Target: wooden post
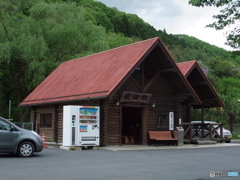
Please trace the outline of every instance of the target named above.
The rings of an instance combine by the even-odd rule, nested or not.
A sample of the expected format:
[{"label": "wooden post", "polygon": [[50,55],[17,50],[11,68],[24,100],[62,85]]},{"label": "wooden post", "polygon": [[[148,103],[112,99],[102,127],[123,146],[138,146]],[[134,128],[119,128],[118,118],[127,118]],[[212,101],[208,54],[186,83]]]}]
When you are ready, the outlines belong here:
[{"label": "wooden post", "polygon": [[142,118],[142,143],[143,145],[147,145],[148,143],[148,138],[147,123],[148,108],[149,107],[147,107],[143,109]]},{"label": "wooden post", "polygon": [[192,140],[192,135],[193,137],[192,132],[192,124],[190,124],[189,127],[190,140]]},{"label": "wooden post", "polygon": [[204,116],[204,109],[202,105],[201,110],[201,125],[202,123],[201,128],[201,132],[202,130],[201,135],[202,139],[204,135],[204,127],[203,129],[204,118],[205,114]]},{"label": "wooden post", "polygon": [[53,107],[55,108],[54,116],[54,120],[53,123],[54,121],[53,129],[54,133],[53,131],[53,139],[55,143],[58,143],[58,127],[59,129],[58,124],[59,120],[58,109],[59,106],[57,104]]},{"label": "wooden post", "polygon": [[220,128],[220,137],[222,143],[223,140],[223,125],[221,123]]},{"label": "wooden post", "polygon": [[[123,124],[122,115],[122,108],[123,108],[121,104],[120,107],[120,144],[119,144],[121,147],[122,143],[122,122]],[[125,142],[126,144],[126,141]]]},{"label": "wooden post", "polygon": [[210,129],[209,134],[211,140],[214,140],[213,135],[213,130],[214,126],[212,124],[208,124],[210,125],[210,128],[209,131]]}]

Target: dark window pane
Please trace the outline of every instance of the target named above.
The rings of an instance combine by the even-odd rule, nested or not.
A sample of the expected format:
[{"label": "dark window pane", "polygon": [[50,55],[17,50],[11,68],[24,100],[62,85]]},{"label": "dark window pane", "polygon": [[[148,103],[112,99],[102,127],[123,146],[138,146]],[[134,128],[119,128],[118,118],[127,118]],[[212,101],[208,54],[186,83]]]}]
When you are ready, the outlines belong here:
[{"label": "dark window pane", "polygon": [[40,114],[40,128],[52,128],[52,114],[51,113],[48,113],[44,114]]}]

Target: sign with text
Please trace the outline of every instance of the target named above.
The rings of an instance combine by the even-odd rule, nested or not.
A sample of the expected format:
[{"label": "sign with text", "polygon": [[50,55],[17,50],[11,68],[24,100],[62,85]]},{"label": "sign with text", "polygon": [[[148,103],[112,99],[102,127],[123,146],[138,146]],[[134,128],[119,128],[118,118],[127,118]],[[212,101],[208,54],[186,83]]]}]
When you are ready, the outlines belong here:
[{"label": "sign with text", "polygon": [[174,112],[169,112],[169,130],[173,130],[174,128]]},{"label": "sign with text", "polygon": [[126,91],[122,93],[120,101],[120,102],[124,103],[122,102],[130,102],[145,103],[149,103],[152,95],[150,94],[145,93],[129,92]]}]

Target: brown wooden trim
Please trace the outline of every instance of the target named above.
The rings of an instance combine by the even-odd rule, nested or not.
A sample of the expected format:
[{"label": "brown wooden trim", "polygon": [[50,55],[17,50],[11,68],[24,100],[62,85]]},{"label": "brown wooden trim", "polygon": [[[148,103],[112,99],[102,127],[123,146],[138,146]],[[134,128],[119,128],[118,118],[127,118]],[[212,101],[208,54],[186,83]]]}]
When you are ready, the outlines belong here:
[{"label": "brown wooden trim", "polygon": [[37,117],[36,108],[37,107],[33,107],[33,130],[37,132],[38,134],[39,132],[37,128],[36,115]]},{"label": "brown wooden trim", "polygon": [[176,70],[174,68],[170,68],[168,69],[164,69],[159,71],[160,74],[165,74],[172,73],[176,73]]},{"label": "brown wooden trim", "polygon": [[54,142],[58,143],[58,120],[59,122],[58,113],[58,105],[53,106],[55,107],[55,111],[54,115],[55,113],[54,122],[54,131],[53,138]]},{"label": "brown wooden trim", "polygon": [[108,139],[109,134],[108,130],[109,126],[109,109],[108,107],[109,105],[107,100],[101,100],[100,103],[100,107],[103,107],[101,108],[100,109],[100,119],[101,117],[100,126],[100,130],[101,136],[99,137],[103,139],[101,140],[100,138],[100,142],[101,141],[103,145],[108,145],[109,143],[109,137]]},{"label": "brown wooden trim", "polygon": [[122,108],[123,108],[121,104],[120,106],[120,147],[122,144]]},{"label": "brown wooden trim", "polygon": [[142,143],[143,145],[147,145],[148,144],[148,140],[147,127],[147,121],[148,117],[147,119],[148,115],[148,107],[147,107],[143,109],[142,116]]},{"label": "brown wooden trim", "polygon": [[144,92],[144,89],[139,85],[135,79],[131,76],[130,79],[137,88],[142,92]]},{"label": "brown wooden trim", "polygon": [[143,104],[123,104],[120,106],[125,107],[139,108],[144,108],[147,106]]},{"label": "brown wooden trim", "polygon": [[159,75],[159,73],[156,73],[148,83],[145,87],[144,86],[143,92],[147,92],[147,91],[155,81],[158,77]]},{"label": "brown wooden trim", "polygon": [[130,91],[123,91],[121,96],[120,98],[120,102],[123,103],[143,103],[148,104],[150,101],[152,94],[146,93],[142,93]]},{"label": "brown wooden trim", "polygon": [[207,82],[203,81],[205,82],[194,82],[190,85],[195,86],[203,86],[208,85]]}]

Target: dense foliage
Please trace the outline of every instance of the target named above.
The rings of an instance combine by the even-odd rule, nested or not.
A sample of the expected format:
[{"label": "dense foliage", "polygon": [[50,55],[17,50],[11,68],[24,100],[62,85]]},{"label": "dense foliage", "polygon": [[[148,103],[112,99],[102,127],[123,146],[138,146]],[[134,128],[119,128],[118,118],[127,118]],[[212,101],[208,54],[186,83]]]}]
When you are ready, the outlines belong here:
[{"label": "dense foliage", "polygon": [[158,36],[163,42],[169,50],[177,62],[192,60],[194,59],[199,61],[226,105],[223,110],[219,109],[209,110],[208,115],[216,118],[215,114],[224,114],[219,117],[221,121],[232,119],[236,120],[239,113],[238,102],[240,85],[239,80],[240,76],[239,73],[240,59],[239,52],[230,52],[186,35],[175,35],[169,34],[164,30],[157,30],[134,14],[128,14],[119,11],[115,8],[110,8],[102,3],[91,0],[0,0],[0,102],[1,116],[8,117],[8,100],[12,99],[12,119],[21,121],[29,119],[27,108],[19,108],[18,105],[40,82],[62,62],[79,57],[142,40]]},{"label": "dense foliage", "polygon": [[239,50],[240,48],[240,12],[239,14],[240,6],[240,1],[238,0],[189,0],[189,3],[195,6],[201,7],[208,6],[225,7],[219,12],[221,13],[212,17],[217,20],[217,21],[207,26],[210,27],[214,28],[217,30],[221,30],[227,27],[231,27],[231,31],[230,29],[228,33],[227,31],[227,42],[226,44],[230,46]]}]

